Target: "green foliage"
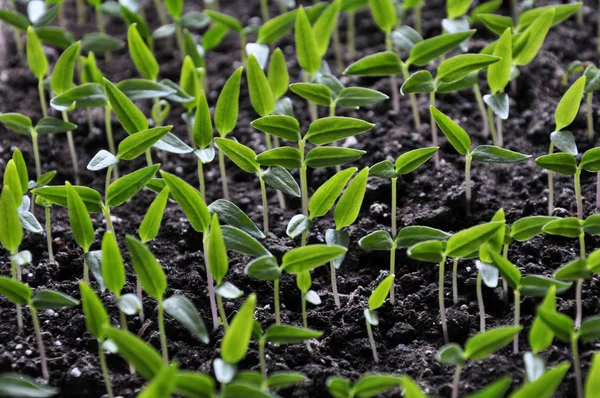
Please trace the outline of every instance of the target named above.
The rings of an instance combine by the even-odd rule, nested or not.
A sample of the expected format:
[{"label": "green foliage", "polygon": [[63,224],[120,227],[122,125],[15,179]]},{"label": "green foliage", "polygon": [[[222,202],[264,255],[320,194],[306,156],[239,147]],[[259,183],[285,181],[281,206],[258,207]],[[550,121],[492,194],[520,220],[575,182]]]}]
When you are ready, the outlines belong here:
[{"label": "green foliage", "polygon": [[205,203],[200,192],[178,177],[166,172],[162,171],[160,172],[174,199],[180,206],[185,214],[193,229],[198,232],[207,233],[210,222],[210,214],[208,208]]},{"label": "green foliage", "polygon": [[336,229],[340,230],[353,224],[358,217],[366,191],[367,181],[370,168],[366,167],[357,174],[340,198],[336,206],[334,213],[334,218],[336,225]]},{"label": "green foliage", "polygon": [[86,207],[82,199],[69,182],[67,182],[66,185],[67,207],[68,207],[69,219],[74,239],[81,248],[86,252],[89,250],[94,240],[94,229]]},{"label": "green foliage", "polygon": [[221,343],[221,356],[223,360],[230,364],[235,364],[242,360],[248,349],[253,327],[254,317],[254,312],[256,304],[256,294],[251,294],[240,308],[234,317]]},{"label": "green foliage", "polygon": [[127,245],[135,272],[146,293],[157,300],[161,300],[165,292],[167,286],[167,282],[165,274],[159,262],[145,245],[131,236],[126,236]]},{"label": "green foliage", "polygon": [[121,177],[110,184],[106,193],[107,197],[107,205],[111,207],[116,207],[121,205],[124,203],[145,187],[149,180],[153,178],[160,167],[160,163],[156,165],[145,167],[122,177]]},{"label": "green foliage", "polygon": [[573,121],[578,113],[586,82],[586,77],[582,76],[570,87],[561,99],[556,109],[555,116],[556,130],[559,131],[570,125]]},{"label": "green foliage", "polygon": [[382,306],[390,291],[392,287],[395,276],[393,274],[388,276],[380,282],[376,289],[372,292],[369,298],[368,302],[369,310],[372,311],[376,310]]},{"label": "green foliage", "polygon": [[302,69],[306,72],[312,75],[321,67],[321,56],[319,51],[319,47],[309,20],[305,10],[301,5],[298,9],[295,21],[295,44],[298,62]]},{"label": "green foliage", "polygon": [[33,74],[38,80],[42,80],[48,72],[48,61],[44,52],[40,41],[33,27],[29,26],[27,29],[27,42],[26,46],[27,52],[27,62],[30,69]]},{"label": "green foliage", "polygon": [[64,51],[57,61],[51,76],[51,87],[53,92],[57,95],[63,94],[73,87],[73,76],[76,63],[79,58],[80,48],[80,43],[76,42]]},{"label": "green foliage", "polygon": [[394,4],[391,0],[369,0],[369,4],[373,18],[380,29],[386,33],[389,34],[396,23],[397,16]]},{"label": "green foliage", "polygon": [[241,77],[243,69],[243,67],[239,67],[230,77],[225,84],[218,98],[215,110],[214,118],[215,126],[221,137],[224,137],[234,129],[237,123],[239,108],[239,98]]},{"label": "green foliage", "polygon": [[189,331],[192,336],[204,344],[209,344],[209,335],[205,325],[198,312],[191,301],[184,296],[178,295],[173,295],[164,301],[162,305],[166,313],[172,317]]},{"label": "green foliage", "polygon": [[150,345],[145,342],[139,337],[131,333],[117,329],[113,327],[105,328],[106,337],[112,341],[117,346],[119,354],[130,364],[134,367],[139,374],[147,380],[151,380],[166,367],[159,353]]},{"label": "green foliage", "polygon": [[325,264],[342,255],[347,252],[346,248],[339,246],[316,244],[296,248],[288,251],[283,255],[281,269],[289,273],[296,274],[311,270],[317,267]]},{"label": "green foliage", "polygon": [[117,242],[116,238],[112,232],[109,231],[104,234],[102,241],[102,264],[101,268],[103,281],[108,290],[117,296],[119,296],[125,284],[125,270],[123,261]]},{"label": "green foliage", "polygon": [[100,341],[104,339],[105,330],[110,323],[107,313],[100,299],[89,285],[84,282],[80,282],[79,285],[83,309],[87,329],[94,337]]},{"label": "green foliage", "polygon": [[159,66],[151,50],[149,49],[138,31],[136,24],[133,24],[129,26],[127,37],[128,41],[129,53],[139,73],[145,78],[153,81],[157,80],[159,72]]}]

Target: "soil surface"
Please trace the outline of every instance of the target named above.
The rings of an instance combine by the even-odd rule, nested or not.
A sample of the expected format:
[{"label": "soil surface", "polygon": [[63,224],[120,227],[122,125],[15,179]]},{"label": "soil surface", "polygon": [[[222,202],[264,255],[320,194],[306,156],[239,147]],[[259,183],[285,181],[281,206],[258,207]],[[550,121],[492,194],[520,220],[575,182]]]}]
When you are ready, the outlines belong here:
[{"label": "soil surface", "polygon": [[[312,353],[303,345],[267,347],[269,371],[290,370],[305,372],[308,379],[295,387],[279,392],[282,397],[329,397],[324,384],[327,377],[334,374],[357,378],[365,372],[385,372],[410,375],[431,395],[450,396],[453,368],[436,363],[436,352],[443,344],[437,305],[437,266],[408,260],[404,250],[398,250],[396,266],[396,305],[385,304],[379,312],[381,323],[374,331],[381,363],[373,362],[363,315],[370,292],[388,272],[388,253],[360,251],[357,239],[377,229],[390,229],[390,181],[373,178],[369,182],[359,220],[349,229],[352,245],[337,278],[343,307],[336,309],[331,293],[329,271],[325,266],[313,271],[313,286],[324,302],[318,307],[309,305],[308,326],[325,333],[321,339],[312,343]],[[559,83],[566,66],[574,60],[597,61],[595,5],[590,1],[583,7],[584,26],[571,19],[553,28],[537,58],[522,70],[511,96],[510,118],[504,123],[506,148],[533,155],[532,159],[520,165],[473,164],[474,201],[472,218],[464,216],[464,163],[445,139],[441,139],[441,167],[436,170],[431,162],[398,182],[398,226],[425,225],[453,232],[487,221],[502,207],[510,224],[521,217],[547,214],[547,173],[535,165],[533,159],[547,152],[554,125],[554,108],[567,88]],[[44,311],[40,314],[53,386],[60,387],[60,397],[101,397],[106,392],[99,369],[96,341],[87,333],[81,309]],[[149,245],[166,270],[169,287],[166,295],[184,294],[196,305],[206,323],[211,324],[201,237],[192,230],[179,208],[173,203],[167,209],[159,236]],[[361,168],[386,159],[394,159],[408,150],[430,145],[428,98],[419,95],[422,130],[414,130],[408,97],[400,97],[402,111],[394,115],[389,102],[356,111],[341,111],[341,115],[358,117],[377,124],[375,129],[345,143],[368,153],[353,165]],[[77,281],[82,277],[82,254],[72,238],[65,208],[52,209],[55,262],[48,262],[44,236],[27,233],[21,248],[32,251],[34,262],[23,270],[24,281],[34,288],[50,288],[79,298]],[[524,381],[522,354],[528,349],[527,336],[539,298],[524,298],[521,309],[524,331],[521,335],[519,356],[507,347],[486,360],[466,365],[460,382],[461,395],[475,391],[504,374],[513,375],[513,389]],[[21,334],[16,327],[14,306],[0,297],[0,372],[14,372],[41,377],[31,318],[25,310],[25,329]],[[41,118],[36,81],[8,37],[9,52],[0,71],[0,112],[22,112],[35,120]],[[451,340],[461,344],[480,329],[475,290],[476,269],[472,260],[459,262],[458,304],[452,302],[450,272],[446,274],[446,306]],[[577,241],[541,236],[523,244],[513,243],[508,256],[526,274],[551,275],[560,265],[578,256]],[[212,373],[212,361],[218,357],[222,331],[213,331],[209,345],[200,344],[172,319],[166,318],[170,357],[184,368]],[[85,171],[85,166],[98,150],[107,148],[102,111],[93,112],[95,128],[89,132],[84,111],[74,111],[70,117],[79,126],[75,134],[82,183],[103,192],[104,174]],[[471,89],[439,96],[437,106],[463,126],[476,145],[492,143],[482,136],[482,121]],[[231,32],[219,47],[207,54],[209,101],[213,106],[226,79],[239,65],[239,40]],[[230,269],[226,279],[245,291],[258,293],[258,318],[265,326],[273,323],[272,284],[253,280],[243,274],[249,258],[230,252]],[[287,221],[301,210],[299,200],[287,198],[288,210],[281,210],[274,192],[270,192],[269,211],[272,230],[263,243],[276,257],[301,243],[285,236]],[[258,181],[229,162],[227,169],[233,201],[261,226],[262,211]],[[42,136],[40,144],[43,171],[58,170],[55,185],[74,180],[65,136],[58,136],[51,140]],[[135,235],[143,214],[156,194],[145,190],[112,213],[121,244],[126,233]],[[249,125],[255,118],[244,82],[242,89],[239,120],[233,136],[259,152],[265,150],[263,136]],[[132,398],[145,383],[141,377],[129,374],[127,364],[117,355],[107,355],[115,394]],[[383,50],[383,36],[375,26],[368,11],[357,13],[357,57]],[[503,301],[500,289],[483,289],[488,327],[513,324],[513,307]],[[300,293],[290,275],[283,276],[282,285],[282,322],[301,325]],[[138,317],[129,318],[129,329],[159,348],[155,301],[147,296],[143,303],[147,318],[142,325]],[[106,62],[100,54],[99,67],[112,82],[138,76],[125,49]],[[32,150],[28,139],[0,127],[0,160],[5,166],[15,146],[22,150],[34,176]],[[165,169],[197,185],[195,157],[153,154]],[[557,216],[576,215],[576,204],[571,177],[555,177]],[[224,12],[241,19],[244,25],[255,23],[259,10],[259,0],[240,1],[222,1]],[[178,53],[159,41],[156,46],[162,77],[178,81],[180,62]],[[428,1],[423,13],[425,38],[440,33],[445,10],[442,0]],[[583,316],[594,315],[600,304],[600,283],[595,279],[585,282],[583,293]],[[206,167],[207,203],[222,197],[217,161]],[[585,215],[595,213],[595,175],[584,173],[582,180]],[[279,42],[287,58],[292,82],[301,79],[290,35]],[[345,84],[370,87],[389,94],[389,79],[341,78]],[[570,359],[569,348],[558,341],[542,354],[550,365]],[[580,114],[570,129],[576,136],[582,152],[591,146],[586,138],[585,115]],[[334,227],[331,215],[318,220],[309,243],[323,243],[326,229]],[[187,138],[180,107],[174,106],[168,121],[181,138]],[[331,169],[309,170],[310,191],[315,189],[335,172]],[[476,52],[495,37],[479,25],[470,45]],[[559,310],[574,317],[574,288],[557,299]],[[310,122],[305,102],[293,96],[296,116],[305,130]],[[73,4],[66,9],[69,28],[79,37],[95,27],[76,27]],[[125,39],[126,28],[122,22],[105,18],[107,32]],[[240,369],[258,369],[257,346],[253,343]],[[556,396],[574,396],[574,375],[570,371]],[[594,344],[582,344],[580,348],[584,372],[589,366]],[[97,249],[106,226],[100,214],[94,217],[97,239],[93,249]],[[118,324],[118,315],[112,295],[101,295],[114,322]],[[144,166],[144,159],[121,164],[122,174]],[[5,251],[0,258],[0,274],[10,275],[10,265]],[[113,117],[117,142],[127,135]],[[225,310],[232,317],[240,302],[228,301]],[[134,273],[129,267],[127,292],[134,291]],[[588,252],[598,247],[599,239],[587,237]],[[47,47],[51,66],[61,52]],[[146,13],[155,29],[158,24],[148,6]],[[151,103],[138,104],[149,116]],[[346,24],[343,18],[340,28],[344,39]],[[594,102],[594,118],[598,119],[598,103]],[[484,94],[488,91],[484,80],[479,83]],[[185,4],[190,9],[201,10],[198,5]],[[401,396],[397,390],[387,396]],[[88,20],[94,20],[88,7]],[[331,53],[327,59],[334,65]]]}]

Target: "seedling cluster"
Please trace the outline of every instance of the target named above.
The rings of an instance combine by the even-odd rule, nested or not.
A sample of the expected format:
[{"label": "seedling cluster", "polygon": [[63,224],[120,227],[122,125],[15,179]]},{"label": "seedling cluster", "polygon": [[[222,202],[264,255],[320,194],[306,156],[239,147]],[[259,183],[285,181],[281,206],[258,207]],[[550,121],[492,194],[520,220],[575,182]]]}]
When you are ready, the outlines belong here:
[{"label": "seedling cluster", "polygon": [[[511,116],[520,70],[532,64],[552,27],[582,13],[582,3],[538,7],[511,2],[511,17],[501,15],[501,1],[447,0],[441,35],[425,37],[422,27],[423,0],[337,0],[296,7],[293,1],[260,1],[260,18],[234,18],[215,0],[206,2],[203,12],[181,0],[155,0],[150,8],[136,2],[76,1],[77,22],[67,21],[65,1],[30,1],[26,8],[12,1],[10,9],[0,10],[0,20],[13,27],[15,48],[35,79],[40,109],[0,115],[4,128],[26,137],[3,164],[0,200],[0,243],[11,272],[0,276],[3,322],[16,324],[20,338],[34,332],[39,362],[37,380],[11,373],[0,374],[0,396],[49,397],[59,393],[45,350],[43,328],[37,313],[43,310],[81,312],[93,341],[108,398],[124,394],[112,381],[117,370],[106,357],[120,355],[146,383],[137,397],[272,397],[310,380],[335,398],[372,397],[389,392],[407,397],[425,397],[430,381],[400,374],[371,372],[353,380],[335,369],[317,377],[283,367],[272,359],[290,344],[306,344],[307,358],[316,356],[338,325],[308,324],[320,304],[331,304],[332,313],[352,312],[352,319],[365,319],[360,327],[374,370],[390,354],[378,330],[404,303],[408,291],[402,282],[406,266],[437,267],[437,284],[438,323],[429,326],[440,347],[436,360],[454,368],[451,397],[464,396],[461,374],[475,361],[494,360],[493,355],[523,355],[524,381],[520,375],[501,375],[471,396],[551,397],[572,368],[578,398],[599,396],[600,354],[594,354],[585,383],[579,343],[600,340],[600,315],[584,316],[583,286],[600,273],[600,249],[585,246],[600,234],[600,214],[585,214],[581,176],[585,172],[598,173],[596,204],[600,207],[600,148],[594,147],[593,93],[600,88],[600,70],[592,63],[572,62],[563,78],[564,92],[555,109],[555,126],[549,129],[547,154],[524,154],[513,142],[514,134],[502,125]],[[548,175],[548,214],[517,218],[500,207],[484,217],[473,191],[473,176],[493,163],[499,171],[528,166]],[[466,227],[448,225],[447,231],[414,222],[398,225],[398,203],[405,205],[403,189],[418,190],[419,175],[438,175],[454,167],[465,177],[457,207]],[[580,252],[552,273],[524,274],[522,260],[509,248],[546,237],[554,245],[577,238]],[[375,112],[388,113],[389,119],[422,134],[423,108],[429,111],[430,142],[403,150],[392,142],[375,157],[360,148],[384,127]],[[159,241],[175,255],[175,242],[160,233],[164,219],[196,243],[187,251],[199,259],[187,267],[204,273],[183,286],[173,278],[172,259],[157,257]],[[473,290],[479,314],[479,333],[461,337],[447,320],[446,267],[452,262],[452,306],[459,305],[459,290]],[[81,269],[69,277],[72,296],[47,288],[22,273],[44,262],[60,267],[69,246],[79,253]],[[209,371],[186,370],[177,347],[169,344],[178,327],[187,331],[197,343],[216,348]],[[390,268],[352,293],[347,278],[367,252],[386,251]],[[445,100],[461,90],[472,90],[481,128],[468,132],[451,116],[454,105]],[[495,288],[500,284],[514,324],[487,326],[483,286]],[[575,215],[554,210],[554,173],[573,177]],[[383,34],[383,44],[375,49],[356,48],[362,18],[369,18]],[[44,145],[64,145],[72,170],[47,170]],[[556,340],[570,344],[571,362],[558,362],[548,369],[542,353]],[[103,70],[114,57],[128,57],[135,77],[118,81]],[[248,177],[260,191],[260,203],[244,202],[237,182]],[[375,227],[364,214],[376,202],[387,210],[384,226]],[[77,38],[68,28],[84,24],[87,11],[95,13],[95,31]],[[81,134],[99,129],[102,143],[89,158]],[[237,55],[233,66],[211,65],[213,53],[222,48]],[[587,140],[577,142],[577,116],[586,97]],[[521,323],[522,298],[540,297],[534,316]],[[147,207],[134,226],[111,214],[136,211],[138,202]],[[574,317],[559,311],[557,297],[574,293]],[[469,52],[484,26],[495,38],[478,52]],[[385,93],[360,85],[382,76],[390,81]],[[108,34],[113,23],[126,25],[126,40]],[[391,197],[377,198],[371,183],[390,187]],[[34,259],[35,242],[45,235],[46,252]],[[177,74],[164,72],[165,53],[177,66]],[[474,269],[475,282],[461,284],[458,277]],[[330,290],[321,284],[323,266],[329,268]],[[159,337],[151,342],[142,331],[150,327]],[[403,94],[409,96],[411,111],[401,108]],[[198,308],[198,297],[206,292],[207,308]],[[60,53],[55,62],[44,48],[53,47]],[[297,306],[301,313],[295,320],[286,308]],[[567,88],[569,75],[582,74]],[[223,77],[216,69],[228,69],[231,74]],[[55,214],[68,218],[68,229]],[[528,329],[527,346],[519,340]],[[502,349],[513,341],[513,352]],[[58,232],[66,243],[52,238]]]}]

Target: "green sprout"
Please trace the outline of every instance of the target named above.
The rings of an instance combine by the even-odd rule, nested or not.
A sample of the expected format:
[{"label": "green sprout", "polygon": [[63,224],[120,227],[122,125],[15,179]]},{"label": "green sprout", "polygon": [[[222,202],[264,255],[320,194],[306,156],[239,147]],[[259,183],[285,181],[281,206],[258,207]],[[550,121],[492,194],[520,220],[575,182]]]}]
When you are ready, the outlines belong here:
[{"label": "green sprout", "polygon": [[380,308],[384,303],[391,289],[395,276],[391,274],[381,281],[377,287],[371,294],[368,301],[368,308],[364,309],[364,314],[368,336],[372,351],[374,362],[378,364],[379,359],[372,330],[372,326],[377,326],[379,323],[379,318],[376,310]]},{"label": "green sprout", "polygon": [[353,384],[348,378],[341,376],[331,376],[327,378],[326,383],[327,389],[330,395],[335,398],[350,398],[364,396],[368,396],[373,393],[382,394],[400,387],[403,391],[404,396],[409,397],[421,398],[426,396],[422,389],[417,385],[413,379],[408,376],[399,376],[388,374],[376,373],[374,374],[368,374],[361,377]]}]

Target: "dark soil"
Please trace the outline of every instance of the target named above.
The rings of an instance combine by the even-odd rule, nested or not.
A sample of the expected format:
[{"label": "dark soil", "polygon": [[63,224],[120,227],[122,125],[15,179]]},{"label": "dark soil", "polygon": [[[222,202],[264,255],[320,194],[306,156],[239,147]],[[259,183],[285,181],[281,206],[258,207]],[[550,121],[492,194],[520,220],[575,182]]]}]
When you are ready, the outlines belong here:
[{"label": "dark soil", "polygon": [[[365,372],[386,372],[411,375],[428,394],[449,396],[453,369],[436,363],[436,352],[443,344],[437,305],[437,266],[408,260],[403,250],[397,256],[396,306],[384,305],[380,312],[381,323],[374,331],[381,362],[374,364],[362,315],[370,292],[388,270],[388,253],[361,251],[356,243],[362,235],[390,226],[390,182],[372,178],[358,222],[349,229],[352,244],[342,269],[338,273],[338,284],[342,297],[342,309],[336,308],[330,290],[329,272],[324,266],[313,273],[313,287],[323,298],[323,305],[309,308],[308,326],[325,333],[309,353],[304,345],[267,347],[269,371],[291,370],[304,372],[309,378],[298,386],[281,392],[284,397],[327,397],[325,378],[334,374],[356,378]],[[525,216],[547,214],[547,175],[531,160],[516,166],[473,165],[474,199],[472,219],[464,216],[464,160],[442,139],[440,170],[435,170],[431,162],[399,182],[398,211],[399,226],[425,225],[453,232],[490,220],[497,209],[504,208],[509,223]],[[511,115],[504,128],[506,147],[536,157],[546,153],[554,123],[554,109],[566,88],[560,84],[561,75],[571,60],[596,61],[596,18],[591,0],[584,8],[585,25],[578,27],[573,19],[553,28],[535,62],[523,68],[511,97]],[[96,341],[87,333],[81,309],[67,309],[40,313],[51,373],[51,384],[60,388],[60,397],[101,397],[105,391],[99,368]],[[169,284],[167,295],[184,294],[193,301],[208,324],[210,319],[201,237],[192,230],[177,206],[172,204],[167,210],[160,233],[150,246],[166,270]],[[368,153],[354,165],[364,167],[430,143],[428,99],[420,96],[422,131],[414,131],[408,98],[401,97],[401,114],[393,114],[389,102],[343,115],[359,117],[377,124],[376,128],[358,138],[354,146]],[[21,249],[31,250],[35,262],[24,270],[24,281],[34,288],[50,288],[79,297],[77,282],[82,276],[82,253],[73,243],[65,208],[52,209],[56,262],[48,262],[44,237],[27,233]],[[0,372],[10,371],[41,377],[30,317],[25,314],[25,331],[17,332],[14,306],[0,297]],[[0,112],[21,112],[36,120],[41,117],[35,81],[23,60],[17,57],[13,41],[9,36],[9,52],[0,71]],[[556,268],[579,255],[575,241],[542,236],[525,243],[513,243],[508,257],[525,273],[551,275]],[[458,281],[459,303],[453,306],[448,272],[446,280],[446,304],[451,340],[461,343],[480,330],[474,283],[476,272],[473,261],[460,261]],[[201,345],[174,321],[166,319],[170,356],[184,368],[212,373],[212,360],[218,357],[222,331],[212,332],[210,345]],[[523,382],[523,358],[506,348],[484,361],[468,365],[462,374],[461,395],[477,390],[506,373],[513,376],[513,388]],[[475,145],[491,143],[481,135],[482,124],[471,90],[439,96],[437,106],[470,132]],[[239,66],[239,46],[236,35],[230,34],[217,49],[208,54],[209,103],[214,104],[225,79]],[[242,271],[250,258],[231,253],[228,280],[247,292],[256,291],[259,301],[257,316],[264,326],[273,322],[272,285],[247,278]],[[232,199],[260,225],[262,212],[257,179],[229,164],[228,169]],[[288,199],[288,210],[281,211],[274,193],[270,197],[270,222],[273,230],[262,243],[277,256],[300,243],[285,236],[286,222],[301,210],[299,200]],[[102,112],[94,113],[96,129],[89,132],[84,113],[77,111],[70,116],[80,126],[75,134],[81,170],[99,149],[106,148]],[[136,234],[142,216],[155,195],[145,191],[112,213],[121,243],[126,234]],[[44,137],[41,142],[43,170],[58,169],[57,184],[73,177],[64,136],[50,141]],[[133,397],[145,382],[142,378],[129,374],[127,364],[117,355],[107,356],[116,395]],[[256,117],[243,84],[239,120],[234,136],[259,151],[264,150],[263,136],[249,126]],[[382,50],[383,38],[366,10],[357,14],[359,57]],[[500,290],[483,289],[488,327],[513,324],[513,307],[502,300]],[[281,287],[283,322],[301,325],[300,294],[292,277],[284,276]],[[137,317],[129,320],[129,329],[159,348],[155,301],[147,296],[143,303],[148,320],[142,325]],[[111,82],[138,76],[125,49],[107,62],[100,56],[99,65]],[[191,156],[155,156],[165,169],[197,185],[195,159]],[[34,163],[29,140],[0,127],[0,160],[6,164],[14,147],[21,148],[30,167]],[[556,177],[556,214],[563,216],[577,213],[571,178]],[[158,42],[157,51],[162,77],[177,81],[180,68],[179,55]],[[439,34],[445,7],[440,0],[428,2],[423,14],[425,37]],[[248,24],[259,11],[258,0],[224,2],[224,11]],[[584,284],[584,316],[594,315],[600,303],[600,284],[594,279]],[[524,298],[522,308],[521,354],[527,350],[527,335],[538,299]],[[217,162],[205,167],[209,202],[222,197]],[[585,215],[595,213],[595,175],[582,175]],[[300,79],[291,36],[278,43],[286,55],[292,80]],[[570,359],[568,347],[559,342],[543,353],[550,365]],[[342,78],[346,84],[367,86],[389,93],[388,79]],[[330,216],[318,221],[309,242],[323,242],[325,231],[334,225]],[[588,148],[583,113],[570,128],[576,135],[582,151]],[[332,169],[309,170],[310,189],[315,189],[332,174]],[[187,138],[179,107],[174,106],[169,120],[178,136]],[[102,191],[104,175],[83,171],[81,183]],[[574,316],[574,289],[557,299],[559,310]],[[474,52],[494,38],[481,26],[471,44]],[[254,342],[240,369],[258,369],[258,358]],[[569,373],[556,396],[574,396],[574,375]],[[304,129],[310,124],[305,102],[297,100],[295,111]],[[125,38],[125,25],[106,19],[108,33]],[[580,354],[586,371],[595,346],[583,343]],[[111,294],[102,295],[113,321],[118,323],[118,314]],[[142,159],[122,165],[123,172],[131,172],[145,163]],[[96,216],[97,244],[106,228],[101,216]],[[7,256],[1,256],[0,274],[10,274]],[[68,26],[79,37],[94,26],[79,28],[73,23]],[[588,251],[598,248],[598,239],[587,237]],[[232,316],[239,303],[226,302],[226,312]],[[126,135],[113,118],[118,141]],[[133,291],[133,271],[129,269],[127,291]],[[60,53],[48,47],[51,66]],[[68,21],[75,21],[71,5],[67,9]],[[149,103],[139,104],[149,116]]]}]

